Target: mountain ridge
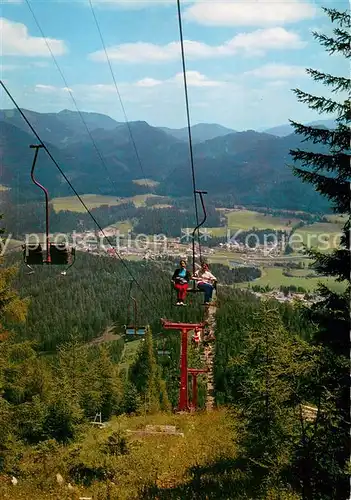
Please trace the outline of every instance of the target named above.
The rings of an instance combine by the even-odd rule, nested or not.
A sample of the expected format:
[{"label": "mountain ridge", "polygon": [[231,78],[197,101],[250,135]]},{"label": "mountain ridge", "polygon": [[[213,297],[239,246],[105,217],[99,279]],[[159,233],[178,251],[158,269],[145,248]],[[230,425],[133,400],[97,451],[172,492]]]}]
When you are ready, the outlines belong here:
[{"label": "mountain ridge", "polygon": [[[280,137],[284,137],[294,132],[294,128],[289,122],[288,124],[284,124],[273,127],[264,130],[262,131]],[[327,128],[335,128],[336,124],[335,120],[319,120],[310,122],[304,124],[310,126],[314,126],[319,127],[323,126]]]},{"label": "mountain ridge", "polygon": [[[92,193],[119,196],[131,196],[144,193],[151,188],[135,184],[136,179],[148,178],[159,183],[152,191],[156,194],[177,197],[191,196],[190,160],[188,143],[169,134],[158,127],[153,127],[143,120],[122,124],[108,130],[101,128],[93,130],[90,137],[77,131],[67,144],[58,134],[57,117],[50,114],[48,119],[53,124],[55,143],[47,142],[48,147],[80,193]],[[294,133],[284,137],[279,137],[266,133],[250,130],[243,132],[234,132],[194,144],[194,159],[198,187],[209,191],[215,198],[231,195],[236,204],[264,206],[275,208],[310,210],[314,204],[323,211],[328,207],[311,187],[295,177],[287,166],[290,160],[289,150],[299,147],[316,148],[306,143],[302,146],[301,139]],[[31,186],[29,173],[33,156],[28,146],[33,142],[32,136],[8,121],[1,121],[0,140],[2,163],[1,184],[18,189],[18,179],[24,179],[20,183],[24,196],[38,196],[38,190]],[[39,178],[49,189],[51,196],[65,196],[71,193],[44,153],[38,159]],[[37,130],[45,128],[46,123],[37,123]],[[40,122],[41,116],[34,115],[35,119]],[[47,133],[50,138],[51,128]]]},{"label": "mountain ridge", "polygon": [[[236,132],[236,131],[223,126],[218,124],[199,123],[191,126],[192,139],[194,143],[202,142],[213,139],[213,138],[229,134]],[[184,127],[179,129],[175,129],[166,127],[159,127],[160,129],[173,136],[184,141],[188,141],[188,128]]]}]

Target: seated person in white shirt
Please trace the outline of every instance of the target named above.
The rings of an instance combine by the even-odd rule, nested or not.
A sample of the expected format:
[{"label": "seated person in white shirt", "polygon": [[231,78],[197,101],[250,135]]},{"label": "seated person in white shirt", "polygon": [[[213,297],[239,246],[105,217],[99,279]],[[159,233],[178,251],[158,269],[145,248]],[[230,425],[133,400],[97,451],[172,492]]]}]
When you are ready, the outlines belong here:
[{"label": "seated person in white shirt", "polygon": [[196,280],[198,289],[204,292],[204,302],[207,306],[209,304],[212,298],[213,291],[215,287],[215,284],[217,280],[215,276],[209,271],[209,267],[207,263],[202,263],[201,269],[196,272],[193,278]]}]

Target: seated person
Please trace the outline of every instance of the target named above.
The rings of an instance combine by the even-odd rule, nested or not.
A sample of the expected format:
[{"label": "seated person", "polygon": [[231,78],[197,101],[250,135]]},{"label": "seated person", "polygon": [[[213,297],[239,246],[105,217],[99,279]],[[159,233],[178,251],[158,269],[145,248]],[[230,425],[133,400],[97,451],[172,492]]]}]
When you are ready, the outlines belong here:
[{"label": "seated person", "polygon": [[188,283],[191,277],[190,272],[186,268],[186,263],[183,259],[180,262],[180,267],[175,270],[172,277],[172,281],[177,292],[177,306],[185,306],[184,300],[185,302],[188,287]]},{"label": "seated person", "polygon": [[205,305],[209,305],[212,298],[213,291],[215,287],[217,279],[209,270],[209,265],[203,262],[201,268],[196,272],[193,278],[197,281],[197,288],[204,292],[204,301]]},{"label": "seated person", "polygon": [[195,330],[193,335],[192,338],[192,342],[195,347],[198,347],[199,344],[201,339],[200,336],[200,332],[196,330]]}]

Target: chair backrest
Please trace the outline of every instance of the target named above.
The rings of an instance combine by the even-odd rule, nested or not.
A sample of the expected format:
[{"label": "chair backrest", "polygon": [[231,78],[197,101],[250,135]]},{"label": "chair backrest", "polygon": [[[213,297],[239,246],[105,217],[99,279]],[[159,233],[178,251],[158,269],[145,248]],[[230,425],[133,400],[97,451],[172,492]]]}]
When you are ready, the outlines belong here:
[{"label": "chair backrest", "polygon": [[69,262],[69,252],[67,246],[64,244],[59,244],[55,245],[51,244],[50,246],[50,250],[51,264],[58,265],[67,265]]},{"label": "chair backrest", "polygon": [[23,253],[24,259],[27,265],[42,265],[44,261],[42,248],[40,244],[27,244],[29,245],[24,245],[23,249]]},{"label": "chair backrest", "polygon": [[197,288],[197,282],[194,280],[190,280],[189,283],[188,292],[192,293],[203,292],[203,291]]},{"label": "chair backrest", "polygon": [[137,335],[138,336],[144,336],[145,334],[145,328],[143,327],[138,327],[135,333],[135,329],[134,326],[128,326],[125,330],[125,334],[131,336]]}]

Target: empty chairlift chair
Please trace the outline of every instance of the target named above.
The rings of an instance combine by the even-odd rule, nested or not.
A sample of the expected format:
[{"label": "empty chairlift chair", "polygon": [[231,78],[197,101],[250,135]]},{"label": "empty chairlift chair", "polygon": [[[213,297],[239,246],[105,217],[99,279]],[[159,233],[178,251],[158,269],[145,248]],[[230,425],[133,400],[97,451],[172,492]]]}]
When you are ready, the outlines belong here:
[{"label": "empty chairlift chair", "polygon": [[31,275],[34,271],[31,266],[47,264],[52,265],[69,266],[60,274],[66,275],[68,269],[74,264],[75,258],[75,248],[69,248],[66,244],[62,243],[54,244],[50,242],[49,233],[49,198],[47,189],[36,180],[34,176],[34,172],[39,151],[44,145],[31,145],[30,148],[35,149],[35,153],[31,170],[31,178],[34,184],[40,188],[44,192],[45,200],[45,212],[46,216],[45,231],[46,251],[44,252],[41,243],[28,243],[23,246],[23,256],[25,264],[30,270]]},{"label": "empty chairlift chair", "polygon": [[[131,281],[129,290],[129,294],[128,313],[127,323],[124,327],[124,332],[127,338],[132,339],[140,338],[145,336],[147,326],[138,326],[138,318],[137,303],[135,298],[131,294],[132,286],[134,281]],[[129,323],[130,301],[133,301],[133,323]]]}]

